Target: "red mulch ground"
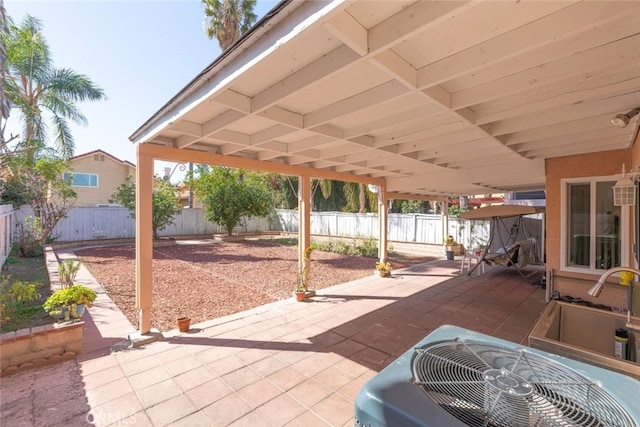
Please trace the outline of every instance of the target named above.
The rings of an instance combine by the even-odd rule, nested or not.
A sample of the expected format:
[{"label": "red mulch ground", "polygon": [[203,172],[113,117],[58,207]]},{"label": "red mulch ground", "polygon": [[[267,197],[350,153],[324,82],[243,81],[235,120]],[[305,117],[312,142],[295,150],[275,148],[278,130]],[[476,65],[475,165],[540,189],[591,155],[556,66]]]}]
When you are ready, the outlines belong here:
[{"label": "red mulch ground", "polygon": [[[251,241],[239,242],[213,242],[205,244],[179,245],[154,249],[153,259],[153,297],[152,326],[162,331],[177,328],[175,319],[187,313],[196,323],[253,308],[273,301],[291,297],[297,275],[297,247],[280,245],[271,241]],[[130,245],[85,249],[75,253],[131,322],[137,326],[138,316],[135,307],[135,246]],[[314,251],[311,257],[310,289],[320,289],[372,275],[374,270],[376,259]],[[395,269],[435,259],[433,257],[404,255],[391,253],[389,259]]]}]

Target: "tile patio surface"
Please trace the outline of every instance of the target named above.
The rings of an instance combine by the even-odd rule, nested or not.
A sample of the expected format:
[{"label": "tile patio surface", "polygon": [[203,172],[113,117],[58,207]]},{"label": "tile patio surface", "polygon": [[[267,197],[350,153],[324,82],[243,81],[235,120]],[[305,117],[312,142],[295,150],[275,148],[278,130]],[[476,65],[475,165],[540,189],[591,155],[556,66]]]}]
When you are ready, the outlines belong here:
[{"label": "tile patio surface", "polygon": [[514,271],[497,268],[479,276],[459,276],[460,261],[438,260],[394,272],[393,278],[370,277],[320,290],[312,300],[302,303],[290,298],[233,315],[194,325],[188,334],[175,330],[164,333],[165,339],[136,349],[126,349],[118,345],[135,329],[83,267],[78,277],[79,281],[96,287],[99,293],[95,306],[85,314],[83,352],[74,360],[38,369],[27,370],[1,379],[1,425],[14,426],[94,425],[275,426],[354,426],[354,398],[366,381],[441,324],[452,324],[524,344],[530,330],[544,307],[544,290],[531,284]]}]

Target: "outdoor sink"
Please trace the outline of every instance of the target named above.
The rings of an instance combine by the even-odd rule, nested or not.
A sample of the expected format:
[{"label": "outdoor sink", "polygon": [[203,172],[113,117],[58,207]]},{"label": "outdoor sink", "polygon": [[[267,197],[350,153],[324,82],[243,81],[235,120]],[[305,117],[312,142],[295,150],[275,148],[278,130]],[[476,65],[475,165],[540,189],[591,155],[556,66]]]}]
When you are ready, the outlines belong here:
[{"label": "outdoor sink", "polygon": [[[548,305],[541,315],[529,336],[529,346],[615,371],[640,379],[640,364],[615,358],[614,353],[614,334],[616,329],[624,328],[627,320],[625,315],[590,307],[553,300]],[[629,347],[635,347],[634,333],[630,333]],[[635,333],[636,339],[640,337],[640,333]],[[635,358],[635,351],[630,352]]]}]

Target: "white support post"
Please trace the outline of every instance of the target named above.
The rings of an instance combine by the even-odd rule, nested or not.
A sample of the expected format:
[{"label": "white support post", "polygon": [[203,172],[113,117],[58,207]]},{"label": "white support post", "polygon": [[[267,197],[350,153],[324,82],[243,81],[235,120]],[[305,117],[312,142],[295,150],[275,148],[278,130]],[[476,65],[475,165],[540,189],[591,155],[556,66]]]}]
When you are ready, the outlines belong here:
[{"label": "white support post", "polygon": [[380,185],[378,193],[378,207],[379,229],[379,260],[382,264],[387,261],[388,253],[388,207],[386,191],[386,185]]},{"label": "white support post", "polygon": [[444,201],[440,203],[442,203],[442,209],[441,209],[443,220],[442,222],[443,226],[443,242],[447,237],[449,233],[449,225],[448,206],[448,202]]},{"label": "white support post", "polygon": [[[298,203],[299,225],[299,231],[298,246],[299,254],[298,258],[299,266],[298,271],[303,274],[308,275],[310,267],[308,264],[304,264],[304,250],[311,245],[310,236],[311,191],[311,179],[309,175],[301,175],[299,178],[299,189],[298,193],[299,197]],[[307,271],[303,272],[304,267]]]}]

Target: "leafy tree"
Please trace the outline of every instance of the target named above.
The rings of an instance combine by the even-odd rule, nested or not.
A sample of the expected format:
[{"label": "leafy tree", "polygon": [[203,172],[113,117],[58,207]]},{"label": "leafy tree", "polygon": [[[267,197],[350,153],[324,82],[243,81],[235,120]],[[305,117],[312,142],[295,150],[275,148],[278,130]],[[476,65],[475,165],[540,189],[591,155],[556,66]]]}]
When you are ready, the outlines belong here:
[{"label": "leafy tree", "polygon": [[298,204],[298,199],[297,194],[298,190],[298,178],[295,176],[291,176],[274,173],[267,173],[266,178],[267,182],[273,193],[273,201],[274,207],[285,209],[295,209]]},{"label": "leafy tree", "polygon": [[[154,186],[154,190],[152,196],[152,227],[154,240],[159,237],[158,233],[163,230],[169,225],[173,223],[175,216],[181,211],[182,207],[179,202],[179,197],[177,193],[176,188],[167,181],[156,179]],[[131,174],[126,179],[124,183],[119,186],[109,200],[110,203],[118,203],[128,209],[132,218],[135,218],[136,204],[136,187]]]},{"label": "leafy tree", "polygon": [[249,30],[258,17],[253,11],[256,4],[256,0],[202,0],[204,7],[205,16],[204,27],[206,35],[210,39],[215,37],[218,41],[221,48],[224,51],[240,38],[242,34]]},{"label": "leafy tree", "polygon": [[27,153],[21,152],[3,159],[2,171],[4,176],[1,187],[0,199],[1,203],[10,203],[18,207],[24,204],[29,204],[33,209],[35,220],[32,225],[22,229],[26,234],[20,236],[19,252],[24,256],[38,255],[26,247],[33,246],[38,247],[50,240],[53,230],[60,220],[66,217],[76,200],[76,194],[69,182],[63,179],[63,174],[68,168],[67,162],[54,156],[42,156],[34,160],[30,159]]},{"label": "leafy tree", "polygon": [[350,183],[344,183],[343,190],[346,201],[346,204],[343,209],[344,212],[358,212],[363,213],[368,211],[371,212],[377,212],[378,208],[377,195],[369,191],[366,185],[362,184],[348,182]]},{"label": "leafy tree", "polygon": [[467,209],[462,207],[461,208],[459,204],[450,204],[448,207],[448,214],[450,217],[457,218],[463,213],[469,210]]},{"label": "leafy tree", "polygon": [[199,177],[193,179],[192,184],[197,197],[202,201],[205,211],[205,215],[208,220],[222,225],[228,234],[231,235],[233,228],[237,226],[243,217],[253,216],[258,217],[267,217],[273,208],[273,194],[269,185],[267,175],[259,173],[224,167],[212,167],[209,171],[202,171]]},{"label": "leafy tree", "polygon": [[429,201],[407,200],[394,200],[390,208],[390,212],[395,213],[401,213],[405,214],[414,213],[420,213],[425,214],[431,212],[431,207]]},{"label": "leafy tree", "polygon": [[[33,160],[45,145],[48,129],[43,116],[44,112],[50,112],[55,135],[54,146],[61,157],[66,160],[74,155],[74,141],[68,125],[68,119],[80,124],[86,124],[87,120],[82,114],[77,106],[78,102],[105,99],[104,92],[87,77],[69,69],[59,69],[54,67],[47,43],[41,32],[42,26],[38,19],[27,15],[20,26],[16,25],[7,17],[6,30],[1,35],[6,51],[6,72],[4,76],[4,92],[12,107],[19,110],[23,127],[23,131],[16,150],[25,150]],[[3,146],[3,151],[7,152],[9,147]]]},{"label": "leafy tree", "polygon": [[[4,49],[2,57],[2,91],[0,123],[0,152],[2,156],[0,198],[3,202],[17,205],[30,204],[33,209],[35,218],[31,225],[21,227],[31,240],[36,239],[36,243],[41,244],[50,239],[54,228],[61,219],[65,217],[75,201],[75,194],[69,182],[64,180],[63,173],[69,168],[65,160],[73,156],[74,146],[67,119],[79,123],[87,123],[78,108],[76,102],[104,99],[104,92],[86,77],[71,70],[54,68],[47,43],[41,32],[41,23],[35,18],[27,16],[21,25],[15,25],[0,5],[0,44]],[[4,134],[8,112],[4,110],[7,105],[18,110],[23,127],[22,134],[5,139]],[[55,133],[54,149],[46,145],[48,128],[42,115],[47,112],[51,114]]]}]

